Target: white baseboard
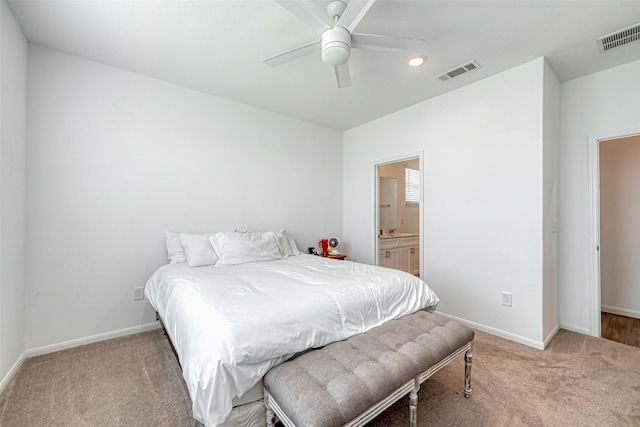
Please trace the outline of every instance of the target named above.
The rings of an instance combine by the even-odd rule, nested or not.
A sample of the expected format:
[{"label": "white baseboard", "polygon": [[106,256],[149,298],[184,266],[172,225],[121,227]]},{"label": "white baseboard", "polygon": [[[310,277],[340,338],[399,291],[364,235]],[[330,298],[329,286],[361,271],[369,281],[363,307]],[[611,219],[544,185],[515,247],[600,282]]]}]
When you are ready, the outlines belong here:
[{"label": "white baseboard", "polygon": [[[547,340],[544,342],[534,340],[514,334],[484,325],[473,322],[438,311],[438,313],[464,324],[474,329],[482,331],[503,338],[538,349],[543,350],[547,344]],[[546,339],[550,340],[555,334],[555,332]]]},{"label": "white baseboard", "polygon": [[544,341],[543,343],[544,347],[542,348],[546,349],[547,347],[558,332],[560,330],[560,326],[561,325],[557,324],[548,335]]},{"label": "white baseboard", "polygon": [[636,318],[640,319],[640,311],[633,310],[616,307],[604,305],[601,306],[601,311],[608,313],[624,316],[629,317]]},{"label": "white baseboard", "polygon": [[158,321],[146,324],[114,331],[109,332],[67,341],[50,345],[29,349],[25,352],[27,358],[76,347],[83,345],[115,338],[153,330],[161,327]]},{"label": "white baseboard", "polygon": [[579,326],[574,325],[565,323],[561,323],[559,328],[564,329],[573,332],[579,333],[585,335],[591,335],[591,333],[590,329]]},{"label": "white baseboard", "polygon": [[12,367],[7,374],[0,383],[0,395],[4,391],[6,387],[13,378],[17,373],[22,366],[27,357],[26,356],[26,352],[23,352],[16,362]]}]

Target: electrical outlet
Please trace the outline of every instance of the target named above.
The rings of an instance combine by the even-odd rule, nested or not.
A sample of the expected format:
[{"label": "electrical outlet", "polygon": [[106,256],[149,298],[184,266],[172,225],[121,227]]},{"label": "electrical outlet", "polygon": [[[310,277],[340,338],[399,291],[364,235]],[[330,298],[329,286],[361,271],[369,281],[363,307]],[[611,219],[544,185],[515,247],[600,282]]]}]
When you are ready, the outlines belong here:
[{"label": "electrical outlet", "polygon": [[144,288],[142,287],[136,287],[132,290],[134,290],[134,300],[140,300],[144,299]]},{"label": "electrical outlet", "polygon": [[502,305],[510,307],[512,306],[512,294],[508,292],[502,292]]}]

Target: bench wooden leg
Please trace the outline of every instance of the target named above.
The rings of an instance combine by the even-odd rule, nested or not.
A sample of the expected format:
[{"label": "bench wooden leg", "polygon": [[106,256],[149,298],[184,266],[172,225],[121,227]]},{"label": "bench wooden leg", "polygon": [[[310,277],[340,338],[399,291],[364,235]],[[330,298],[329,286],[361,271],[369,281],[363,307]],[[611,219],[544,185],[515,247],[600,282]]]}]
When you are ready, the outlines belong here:
[{"label": "bench wooden leg", "polygon": [[267,393],[265,388],[264,397],[264,401],[266,408],[266,426],[269,427],[274,427],[275,425],[275,415],[273,411],[270,406],[270,401],[268,391]]},{"label": "bench wooden leg", "polygon": [[267,427],[274,427],[274,412],[269,408],[267,408],[266,413],[266,423]]},{"label": "bench wooden leg", "polygon": [[465,353],[465,372],[464,389],[464,393],[465,397],[469,398],[472,391],[470,383],[471,374],[472,360],[472,352],[473,346]]},{"label": "bench wooden leg", "polygon": [[417,418],[418,392],[420,388],[420,378],[418,375],[415,379],[414,388],[410,393],[409,398],[410,422],[410,427],[417,427]]}]

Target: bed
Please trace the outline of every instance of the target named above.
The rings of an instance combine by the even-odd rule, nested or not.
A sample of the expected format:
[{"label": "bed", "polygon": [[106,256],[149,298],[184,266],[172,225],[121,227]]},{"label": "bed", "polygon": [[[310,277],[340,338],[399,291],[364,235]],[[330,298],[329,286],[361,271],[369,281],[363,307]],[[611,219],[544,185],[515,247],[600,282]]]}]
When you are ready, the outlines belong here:
[{"label": "bed", "polygon": [[167,234],[167,248],[171,263],[160,267],[151,277],[145,287],[145,299],[156,309],[175,348],[193,404],[193,417],[207,426],[217,426],[225,421],[236,404],[261,398],[261,379],[271,368],[306,350],[321,347],[367,331],[386,322],[423,309],[435,309],[439,299],[424,282],[408,273],[370,265],[300,254],[291,238],[282,230],[278,232],[227,232],[195,237],[183,233]]}]

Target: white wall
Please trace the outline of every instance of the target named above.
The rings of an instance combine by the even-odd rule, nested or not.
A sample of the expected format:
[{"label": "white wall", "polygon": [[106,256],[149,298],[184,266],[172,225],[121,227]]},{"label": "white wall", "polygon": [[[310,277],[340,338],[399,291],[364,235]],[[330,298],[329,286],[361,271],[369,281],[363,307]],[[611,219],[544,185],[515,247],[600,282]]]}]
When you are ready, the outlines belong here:
[{"label": "white wall", "polygon": [[26,348],[44,351],[67,341],[139,327],[155,320],[151,308],[142,301],[133,301],[133,287],[142,286],[155,269],[166,262],[163,233],[166,228],[184,231],[215,231],[246,227],[275,229],[285,225],[301,247],[316,246],[319,238],[342,234],[342,132],[313,125],[37,46],[29,45],[29,128],[27,208],[27,300]]},{"label": "white wall", "polygon": [[559,149],[558,200],[558,269],[560,322],[562,327],[584,333],[590,333],[590,315],[592,310],[590,298],[590,251],[589,237],[590,233],[589,172],[589,139],[640,129],[640,60],[628,64],[561,84],[561,133]]},{"label": "white wall", "polygon": [[640,136],[600,142],[600,183],[601,277],[601,302],[603,311],[640,318],[640,266],[638,262],[640,254]]},{"label": "white wall", "polygon": [[24,357],[25,343],[24,257],[25,167],[27,108],[27,43],[6,2],[2,0],[0,4],[0,193],[0,392],[14,373]]},{"label": "white wall", "polygon": [[[542,58],[345,132],[344,141],[344,237],[353,243],[349,254],[358,261],[373,262],[373,164],[398,156],[424,151],[424,250],[421,254],[426,281],[441,298],[440,311],[525,343],[540,347],[545,339],[543,328],[543,195],[543,105],[545,76],[550,70]],[[501,306],[501,291],[513,293],[513,308]]]}]

